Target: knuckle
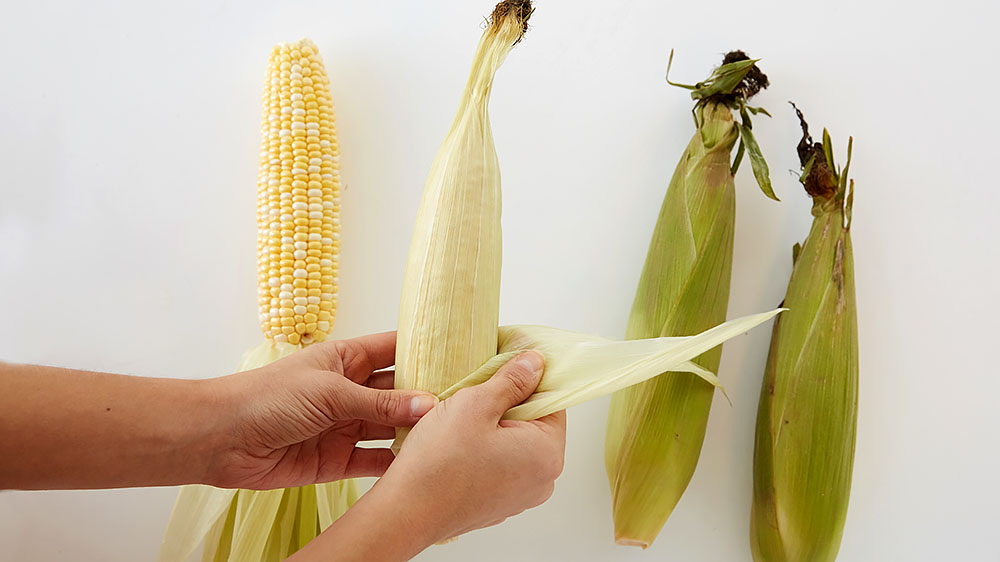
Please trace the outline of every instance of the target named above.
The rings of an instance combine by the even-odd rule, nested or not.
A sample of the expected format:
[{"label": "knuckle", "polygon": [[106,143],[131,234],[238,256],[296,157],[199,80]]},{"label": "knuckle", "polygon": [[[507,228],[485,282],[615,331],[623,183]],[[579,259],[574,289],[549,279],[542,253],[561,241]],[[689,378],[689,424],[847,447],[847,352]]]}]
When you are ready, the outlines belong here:
[{"label": "knuckle", "polygon": [[340,377],[330,378],[328,385],[321,392],[322,402],[327,410],[335,417],[346,415],[350,408],[351,398],[351,388],[346,385],[346,381]]},{"label": "knuckle", "polygon": [[342,370],[345,374],[357,370],[364,370],[370,367],[367,363],[367,359],[363,351],[356,342],[346,341],[337,341],[337,352],[339,356]]},{"label": "knuckle", "polygon": [[319,362],[322,369],[339,373],[345,372],[343,359],[344,351],[342,342],[338,341],[322,342],[321,344],[310,346],[305,350],[314,354]]},{"label": "knuckle", "polygon": [[520,401],[531,394],[534,390],[536,385],[533,373],[528,370],[528,368],[518,363],[509,367],[505,374],[507,385],[512,396]]},{"label": "knuckle", "polygon": [[396,413],[399,409],[400,398],[388,391],[376,391],[374,399],[374,412],[377,418],[381,420],[389,420],[395,417]]}]

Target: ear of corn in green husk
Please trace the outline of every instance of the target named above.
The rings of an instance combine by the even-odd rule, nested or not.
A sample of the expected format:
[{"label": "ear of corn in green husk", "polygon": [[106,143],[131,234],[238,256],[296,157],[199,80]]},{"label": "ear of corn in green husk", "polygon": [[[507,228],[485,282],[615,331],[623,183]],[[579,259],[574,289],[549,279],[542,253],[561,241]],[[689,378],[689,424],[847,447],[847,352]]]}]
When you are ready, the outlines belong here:
[{"label": "ear of corn in green husk", "polygon": [[[460,389],[487,380],[504,362],[523,350],[534,349],[544,354],[547,367],[535,395],[506,414],[512,419],[533,419],[606,394],[669,370],[693,371],[710,385],[718,382],[710,371],[690,363],[690,359],[772,317],[778,311],[741,319],[690,338],[665,338],[634,342],[616,342],[550,328],[531,326],[498,327],[502,240],[500,225],[501,201],[500,173],[487,110],[494,75],[510,49],[522,38],[531,9],[530,2],[508,0],[498,4],[478,46],[456,117],[432,165],[418,212],[405,271],[398,326],[395,387],[425,390],[446,399]],[[395,450],[403,444],[407,430],[398,429]]]},{"label": "ear of corn in green husk", "polygon": [[[303,346],[326,339],[335,317],[339,244],[339,154],[329,82],[316,46],[307,39],[274,47],[270,57],[263,99],[261,157],[258,184],[258,287],[260,318],[266,341],[246,354],[239,371],[258,368],[295,352]],[[180,492],[165,533],[159,557],[160,562],[184,562],[203,543],[203,561],[265,562],[282,560],[306,544],[348,509],[359,496],[356,481],[347,480],[295,488],[263,491],[218,489],[206,486],[186,486]]]},{"label": "ear of corn in green husk", "polygon": [[[767,113],[746,101],[769,83],[754,61],[738,50],[726,55],[722,65],[705,81],[692,86],[674,84],[692,91],[696,130],[671,179],[658,218],[627,325],[626,339],[691,335],[726,320],[732,264],[735,205],[734,175],[744,155],[748,156],[761,190],[774,200],[767,167],[751,129],[750,114]],[[670,373],[614,393],[608,415],[605,460],[612,497],[616,543],[646,547],[652,543],[684,492],[694,472],[700,454],[714,390],[709,382],[690,373]],[[718,370],[721,348],[715,348],[694,359],[695,364],[710,371]]]},{"label": "ear of corn in green husk", "polygon": [[759,401],[754,452],[754,480],[751,519],[751,545],[754,560],[762,562],[828,562],[837,558],[849,500],[855,443],[858,390],[858,347],[853,255],[850,232],[854,182],[847,179],[852,145],[849,141],[847,162],[842,170],[835,166],[829,133],[824,130],[822,143],[814,143],[801,113],[796,108],[804,134],[797,148],[803,169],[801,180],[812,200],[813,225],[804,243],[793,248],[793,268],[784,303],[789,310],[775,323]]}]

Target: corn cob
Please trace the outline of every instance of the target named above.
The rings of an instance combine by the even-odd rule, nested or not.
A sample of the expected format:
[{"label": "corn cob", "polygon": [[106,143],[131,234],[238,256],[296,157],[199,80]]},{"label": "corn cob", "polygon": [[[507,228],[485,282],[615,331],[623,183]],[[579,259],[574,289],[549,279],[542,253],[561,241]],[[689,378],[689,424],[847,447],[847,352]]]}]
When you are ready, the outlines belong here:
[{"label": "corn cob", "polygon": [[822,143],[814,143],[802,114],[796,109],[804,133],[797,150],[803,169],[800,179],[813,201],[813,225],[804,243],[793,248],[794,264],[785,299],[789,311],[775,323],[759,401],[754,454],[754,481],[750,536],[754,560],[765,562],[833,562],[839,549],[849,500],[855,443],[858,390],[858,347],[853,255],[850,233],[854,183],[848,180],[852,143],[848,143],[847,163],[842,171],[835,166],[829,133],[824,130]]},{"label": "corn cob", "polygon": [[307,39],[297,43],[274,46],[269,62],[263,104],[261,162],[258,185],[258,271],[261,321],[264,334],[274,341],[307,344],[325,339],[334,321],[337,286],[337,257],[339,249],[339,148],[335,134],[333,105],[327,76],[315,45]]},{"label": "corn cob", "polygon": [[[477,47],[472,68],[451,128],[433,162],[417,216],[405,270],[398,325],[394,386],[440,393],[479,367],[497,352],[501,255],[501,209],[500,172],[488,115],[488,106],[494,75],[508,54],[524,35],[532,4],[526,0],[505,0],[497,5]],[[399,428],[396,448],[408,432]]]},{"label": "corn cob", "polygon": [[[258,184],[258,289],[261,326],[267,340],[246,354],[239,370],[252,370],[298,351],[301,347],[327,339],[335,318],[339,245],[339,155],[329,81],[316,46],[309,40],[275,46],[270,55],[263,98],[262,135]],[[178,496],[160,552],[160,562],[183,561],[204,541],[203,560],[216,562],[279,561],[297,551],[348,509],[359,496],[356,481],[348,480],[280,490],[224,490],[201,486],[186,486]]]},{"label": "corn cob", "polygon": [[[707,81],[691,86],[674,84],[692,90],[696,130],[671,179],[658,218],[626,330],[626,339],[694,334],[726,320],[732,263],[735,211],[734,175],[745,152],[749,155],[755,176],[763,192],[774,200],[767,167],[752,132],[749,115],[766,111],[746,105],[749,98],[768,85],[767,78],[741,50],[729,53]],[[709,383],[689,374],[659,377],[614,393],[608,415],[605,460],[612,496],[616,543],[646,547],[654,540],[689,483],[700,455],[714,389]],[[722,348],[714,348],[693,361],[709,371],[717,371]],[[739,111],[742,121],[734,120],[733,111]],[[735,158],[731,159],[738,140],[739,144]]]}]

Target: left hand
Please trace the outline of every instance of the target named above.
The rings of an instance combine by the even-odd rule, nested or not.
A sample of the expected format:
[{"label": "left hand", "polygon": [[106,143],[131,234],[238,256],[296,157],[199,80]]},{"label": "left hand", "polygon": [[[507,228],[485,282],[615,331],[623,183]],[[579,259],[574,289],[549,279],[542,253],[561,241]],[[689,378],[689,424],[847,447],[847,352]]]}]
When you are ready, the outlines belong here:
[{"label": "left hand", "polygon": [[394,364],[395,331],[352,339],[316,344],[264,367],[218,379],[217,384],[224,401],[235,409],[224,445],[212,461],[210,484],[228,488],[268,489],[297,486],[363,476],[381,476],[395,458],[389,448],[357,448],[358,441],[394,438],[394,427],[410,427],[435,405],[437,399],[431,394],[415,391],[392,390],[393,372],[375,372]]}]

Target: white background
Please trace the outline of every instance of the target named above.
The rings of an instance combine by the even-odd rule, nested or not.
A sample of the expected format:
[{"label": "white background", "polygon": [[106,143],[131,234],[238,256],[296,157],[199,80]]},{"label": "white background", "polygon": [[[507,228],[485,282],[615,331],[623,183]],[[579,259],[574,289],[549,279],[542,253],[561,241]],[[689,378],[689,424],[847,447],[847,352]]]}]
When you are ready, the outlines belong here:
[{"label": "white background", "polygon": [[[745,164],[737,178],[738,212],[730,317],[767,309],[781,301],[790,270],[790,249],[808,230],[810,204],[793,177],[798,126],[786,100],[794,99],[818,131],[829,126],[840,159],[852,134],[857,190],[854,227],[861,344],[860,411],[854,486],[840,560],[998,560],[999,382],[995,370],[998,266],[997,78],[993,23],[998,11],[986,1],[784,3],[540,0],[528,35],[496,77],[491,113],[504,180],[504,267],[501,322],[541,323],[613,337],[621,336],[656,214],[675,163],[693,131],[688,94],[663,82],[667,54],[676,48],[674,79],[691,82],[704,78],[726,50],[740,47],[758,58],[774,85],[756,100],[775,115],[755,122],[782,203],[764,199]],[[332,79],[345,183],[339,338],[393,328],[408,241],[424,178],[453,114],[490,1],[378,2],[20,2],[3,6],[0,31],[0,358],[150,376],[203,378],[231,372],[243,352],[261,340],[255,312],[255,189],[260,94],[269,47],[308,35],[319,45]],[[647,552],[614,546],[602,455],[606,398],[571,410],[566,469],[550,502],[505,524],[426,551],[419,560],[747,560],[753,423],[770,328],[761,328],[726,345],[721,373],[734,405],[716,399],[698,472],[656,543]],[[14,561],[137,561],[154,559],[176,490],[136,490],[0,494],[0,559]]]}]

